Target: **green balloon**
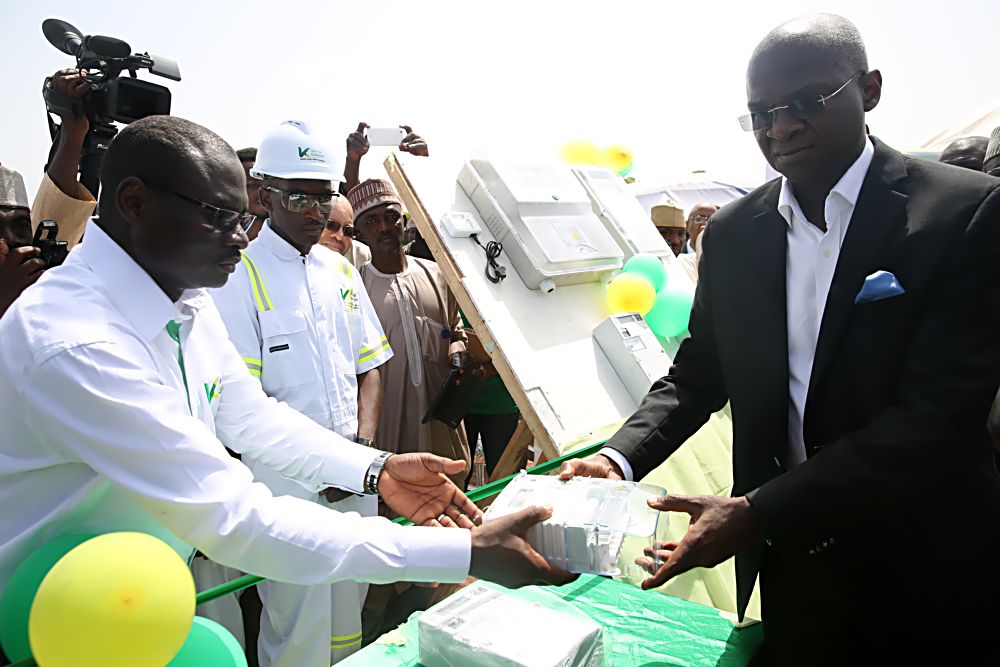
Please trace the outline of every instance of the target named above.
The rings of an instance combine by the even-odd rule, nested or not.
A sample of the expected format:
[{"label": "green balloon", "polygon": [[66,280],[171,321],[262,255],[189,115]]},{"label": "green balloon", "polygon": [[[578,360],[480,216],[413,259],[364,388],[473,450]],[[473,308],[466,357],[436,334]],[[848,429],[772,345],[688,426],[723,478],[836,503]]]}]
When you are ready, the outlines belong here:
[{"label": "green balloon", "polygon": [[659,257],[649,254],[639,254],[630,258],[624,265],[624,272],[642,276],[650,282],[656,292],[662,290],[667,280],[667,274],[662,261]]},{"label": "green balloon", "polygon": [[651,310],[645,315],[645,319],[651,330],[656,334],[662,337],[674,337],[682,335],[687,329],[693,300],[693,295],[682,287],[668,287],[658,292]]},{"label": "green balloon", "polygon": [[31,607],[38,589],[46,575],[58,561],[76,547],[95,536],[91,534],[73,534],[56,537],[32,553],[14,570],[0,599],[0,643],[6,656],[14,663],[29,658],[32,654],[29,641],[29,620]]},{"label": "green balloon", "polygon": [[180,650],[166,667],[248,667],[247,659],[238,642],[228,630],[219,624],[209,619],[196,616],[188,636]]}]

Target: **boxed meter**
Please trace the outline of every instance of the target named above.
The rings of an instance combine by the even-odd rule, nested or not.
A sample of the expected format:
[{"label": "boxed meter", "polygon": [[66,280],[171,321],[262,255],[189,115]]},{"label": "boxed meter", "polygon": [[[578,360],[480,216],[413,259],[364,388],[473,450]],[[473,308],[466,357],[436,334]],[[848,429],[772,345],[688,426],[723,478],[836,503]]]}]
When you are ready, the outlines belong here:
[{"label": "boxed meter", "polygon": [[[634,482],[578,477],[564,481],[552,476],[532,475],[523,472],[505,487],[484,514],[484,521],[490,521],[534,505],[547,505],[553,508],[553,516],[529,529],[528,538],[531,545],[553,565],[572,572],[631,578],[635,574],[637,566],[625,561],[624,551],[634,553],[665,538],[667,527],[666,515],[650,508],[647,501],[667,493],[663,488]],[[625,550],[626,543],[634,548]]]},{"label": "boxed meter", "polygon": [[595,212],[588,192],[568,167],[556,166],[521,167],[498,165],[487,160],[475,159],[466,163],[458,177],[459,185],[472,202],[495,239],[503,244],[504,251],[528,288],[550,292],[557,286],[598,281],[623,266],[624,253]]},{"label": "boxed meter", "polygon": [[553,605],[559,604],[561,611],[525,600],[485,585],[481,582],[475,582],[422,613],[417,620],[420,664],[426,667],[465,667],[469,665],[489,665],[493,667],[601,667],[605,662],[601,627],[586,615],[558,599],[553,600]]},{"label": "boxed meter", "polygon": [[579,180],[592,200],[594,209],[624,253],[626,261],[636,254],[651,254],[672,261],[673,253],[650,220],[650,216],[631,192],[626,189],[624,181],[616,173],[605,167],[590,166],[573,168],[573,173]]}]

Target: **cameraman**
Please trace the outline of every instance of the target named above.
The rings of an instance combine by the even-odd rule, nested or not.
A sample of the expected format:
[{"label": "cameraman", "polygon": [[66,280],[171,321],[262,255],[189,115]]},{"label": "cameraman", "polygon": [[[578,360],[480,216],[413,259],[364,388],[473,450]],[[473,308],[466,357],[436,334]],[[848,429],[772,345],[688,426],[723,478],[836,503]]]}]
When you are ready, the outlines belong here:
[{"label": "cameraman", "polygon": [[[35,198],[31,211],[32,232],[44,220],[54,220],[59,226],[57,239],[66,241],[70,249],[81,240],[87,221],[94,211],[96,203],[94,196],[77,179],[78,167],[81,153],[90,128],[89,120],[84,113],[79,117],[63,115],[55,151]],[[93,85],[85,79],[87,71],[71,68],[57,71],[47,85],[57,92],[65,95],[75,102],[80,101]]]},{"label": "cameraman", "polygon": [[35,282],[40,276],[45,267],[44,261],[39,258],[40,250],[32,246],[31,215],[23,179],[18,172],[0,165],[0,316],[4,313],[22,291]]}]

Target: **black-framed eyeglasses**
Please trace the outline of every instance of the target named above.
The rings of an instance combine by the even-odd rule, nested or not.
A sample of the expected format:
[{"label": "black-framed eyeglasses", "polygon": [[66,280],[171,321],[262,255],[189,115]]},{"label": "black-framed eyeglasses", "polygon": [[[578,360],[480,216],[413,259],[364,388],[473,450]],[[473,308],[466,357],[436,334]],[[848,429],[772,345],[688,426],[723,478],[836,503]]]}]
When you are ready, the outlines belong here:
[{"label": "black-framed eyeglasses", "polygon": [[847,86],[866,73],[862,71],[857,73],[829,95],[807,95],[790,101],[786,104],[766,110],[753,111],[738,118],[741,128],[748,132],[758,132],[772,128],[777,111],[786,110],[795,118],[799,120],[822,111],[825,107],[827,102],[848,87]]},{"label": "black-framed eyeglasses", "polygon": [[353,226],[343,225],[337,222],[330,221],[326,223],[326,230],[327,230],[333,233],[337,233],[343,231],[344,236],[351,238],[356,237],[356,230]]},{"label": "black-framed eyeglasses", "polygon": [[230,233],[238,226],[245,232],[250,230],[256,219],[256,215],[218,207],[207,203],[179,192],[154,185],[154,187],[208,211],[212,214],[211,219],[208,225],[215,231],[225,234]]},{"label": "black-framed eyeglasses", "polygon": [[270,186],[263,186],[267,190],[279,194],[283,206],[289,211],[295,213],[304,213],[317,206],[319,211],[325,215],[329,214],[333,206],[333,199],[340,196],[337,192],[330,193],[314,194],[293,192]]}]

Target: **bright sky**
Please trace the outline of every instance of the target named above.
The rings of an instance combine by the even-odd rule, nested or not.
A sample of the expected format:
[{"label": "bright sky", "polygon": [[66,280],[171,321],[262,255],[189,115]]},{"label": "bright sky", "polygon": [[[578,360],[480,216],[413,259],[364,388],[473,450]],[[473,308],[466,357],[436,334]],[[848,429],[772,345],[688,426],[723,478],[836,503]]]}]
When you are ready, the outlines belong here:
[{"label": "bright sky", "polygon": [[[4,108],[0,161],[21,171],[32,193],[40,178],[49,144],[40,89],[44,76],[74,61],[48,44],[39,28],[44,17],[63,18],[87,33],[122,37],[136,50],[163,54],[178,61],[184,81],[176,83],[143,72],[140,77],[172,88],[174,113],[213,128],[237,148],[258,143],[262,134],[285,118],[302,118],[328,134],[330,144],[339,150],[360,119],[378,127],[408,124],[427,139],[432,154],[458,159],[476,155],[523,162],[558,160],[559,147],[571,139],[625,145],[635,153],[634,176],[651,185],[701,168],[730,181],[756,183],[763,179],[763,162],[750,135],[742,132],[734,119],[745,110],[744,77],[747,58],[756,42],[777,23],[810,11],[833,11],[854,20],[867,40],[870,65],[881,69],[885,80],[882,104],[868,117],[872,132],[899,148],[915,147],[943,129],[971,120],[1000,102],[994,58],[1000,3],[993,0],[836,1],[782,0],[743,3],[694,0],[689,2],[553,1],[447,2],[244,0],[240,3],[182,0],[160,3],[3,0],[0,4],[4,74]],[[374,150],[363,171],[376,176],[381,169]]]}]

